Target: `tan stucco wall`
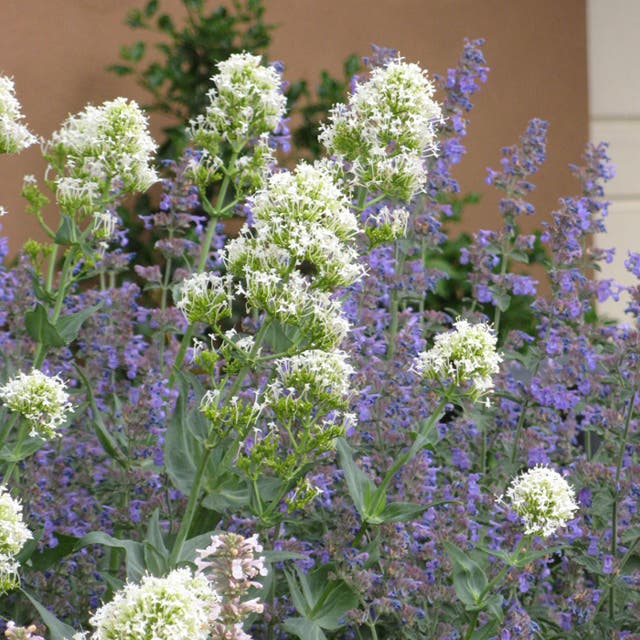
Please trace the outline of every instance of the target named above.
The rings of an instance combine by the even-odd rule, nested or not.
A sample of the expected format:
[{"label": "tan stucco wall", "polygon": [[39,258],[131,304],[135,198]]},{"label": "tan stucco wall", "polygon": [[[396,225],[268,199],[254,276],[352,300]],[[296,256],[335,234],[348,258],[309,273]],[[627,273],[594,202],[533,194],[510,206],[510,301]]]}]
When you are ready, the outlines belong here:
[{"label": "tan stucco wall", "polygon": [[[484,184],[487,165],[497,167],[500,147],[515,142],[532,116],[550,120],[549,162],[539,175],[539,186],[532,199],[541,213],[554,207],[560,195],[574,192],[576,186],[566,166],[578,160],[588,136],[587,87],[584,0],[539,0],[532,2],[505,0],[270,0],[265,0],[268,20],[276,23],[270,57],[284,61],[288,78],[317,78],[321,67],[336,73],[348,53],[368,54],[370,42],[398,48],[408,60],[418,61],[435,73],[455,64],[465,36],[486,38],[486,58],[491,70],[488,82],[476,98],[467,143],[469,153],[458,173],[464,190],[485,191],[483,205],[468,214],[469,227],[491,224],[497,198]],[[1,0],[0,17],[4,35],[0,41],[0,71],[13,76],[31,130],[43,136],[49,135],[70,112],[78,111],[88,102],[97,103],[123,94],[144,101],[145,97],[130,78],[119,78],[103,70],[106,65],[117,61],[119,45],[136,41],[138,35],[122,23],[129,7],[144,4],[130,0]],[[43,172],[37,149],[31,148],[19,156],[0,156],[0,201],[10,212],[2,222],[13,252],[33,233],[33,223],[23,213],[19,193],[22,174]],[[179,10],[180,0],[160,0],[162,6]],[[151,121],[157,131],[162,121],[154,114]]]}]

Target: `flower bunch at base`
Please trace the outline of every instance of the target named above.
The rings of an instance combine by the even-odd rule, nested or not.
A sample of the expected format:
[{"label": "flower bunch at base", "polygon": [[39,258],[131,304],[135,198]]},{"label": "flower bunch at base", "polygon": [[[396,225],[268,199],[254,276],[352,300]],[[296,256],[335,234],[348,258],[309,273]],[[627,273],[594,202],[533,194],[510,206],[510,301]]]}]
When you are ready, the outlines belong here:
[{"label": "flower bunch at base", "polygon": [[192,573],[191,569],[181,567],[161,578],[149,575],[144,576],[139,584],[129,583],[116,593],[113,600],[99,608],[89,620],[95,630],[90,640],[204,640],[209,637],[209,625],[217,618],[219,610],[219,597],[204,576]]}]

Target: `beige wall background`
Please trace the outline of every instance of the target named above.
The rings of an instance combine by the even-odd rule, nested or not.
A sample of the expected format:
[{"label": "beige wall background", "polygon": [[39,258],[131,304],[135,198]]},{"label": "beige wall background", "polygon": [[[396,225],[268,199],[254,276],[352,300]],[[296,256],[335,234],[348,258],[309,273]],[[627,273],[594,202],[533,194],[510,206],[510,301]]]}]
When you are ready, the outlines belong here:
[{"label": "beige wall background", "polygon": [[[316,80],[322,68],[337,74],[345,57],[352,52],[367,56],[372,43],[398,48],[408,60],[417,61],[434,73],[455,65],[465,37],[486,39],[485,54],[490,69],[489,79],[475,99],[466,146],[469,153],[457,172],[463,191],[480,191],[483,204],[467,211],[465,224],[469,229],[498,224],[496,211],[497,195],[483,184],[487,166],[498,167],[500,147],[516,142],[532,116],[550,120],[548,162],[535,180],[539,185],[532,197],[537,210],[536,219],[527,221],[529,228],[556,206],[558,196],[574,193],[577,187],[566,165],[578,161],[589,136],[585,0],[536,0],[322,0],[265,0],[268,21],[276,23],[270,57],[284,61],[286,78]],[[133,6],[144,6],[141,0],[1,0],[0,17],[4,35],[0,41],[0,71],[13,77],[30,129],[46,138],[68,114],[80,110],[88,101],[95,104],[122,95],[144,101],[146,96],[130,78],[119,78],[105,71],[105,66],[118,61],[119,46],[136,41],[140,35],[123,24],[127,11]],[[10,213],[1,221],[14,253],[28,236],[38,236],[33,222],[24,212],[19,193],[23,174],[41,175],[44,168],[37,149],[31,148],[17,156],[0,156],[0,201]],[[161,0],[161,8],[180,15],[180,0]],[[159,116],[151,114],[152,127],[156,132],[164,124]]]}]

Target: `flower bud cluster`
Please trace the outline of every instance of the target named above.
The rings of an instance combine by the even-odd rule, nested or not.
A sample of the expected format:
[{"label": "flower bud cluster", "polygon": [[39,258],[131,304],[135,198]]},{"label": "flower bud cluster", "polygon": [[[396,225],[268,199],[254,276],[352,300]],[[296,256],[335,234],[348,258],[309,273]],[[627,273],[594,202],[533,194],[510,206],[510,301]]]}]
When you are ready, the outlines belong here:
[{"label": "flower bud cluster", "polygon": [[209,419],[213,433],[220,439],[226,436],[234,430],[240,439],[244,438],[249,429],[255,424],[264,406],[256,400],[249,402],[235,395],[230,398],[223,398],[220,389],[212,389],[205,393],[200,404],[200,411]]},{"label": "flower bud cluster", "polygon": [[66,420],[71,406],[65,384],[58,375],[50,377],[35,368],[30,374],[20,373],[0,388],[0,398],[6,405],[11,410],[21,414],[26,420],[31,428],[30,436],[45,439],[50,439],[59,435],[58,429]]},{"label": "flower bud cluster", "polygon": [[112,198],[112,192],[131,193],[146,191],[159,178],[151,165],[156,146],[149,133],[147,119],[137,104],[124,98],[119,98],[104,103],[99,107],[89,105],[81,112],[68,118],[59,131],[53,133],[46,150],[46,158],[59,177],[55,181],[57,202],[68,211],[73,212],[80,208],[91,209],[100,208]]},{"label": "flower bud cluster", "polygon": [[16,587],[19,583],[18,572],[18,563],[15,558],[27,540],[33,537],[23,520],[21,503],[10,496],[6,488],[0,485],[0,595]]},{"label": "flower bud cluster", "polygon": [[436,125],[441,119],[441,108],[432,98],[435,89],[423,70],[416,64],[407,63],[399,56],[382,66],[373,69],[368,80],[357,84],[347,105],[337,105],[332,109],[328,123],[322,129],[320,139],[329,152],[347,164],[353,177],[353,186],[364,187],[372,192],[381,192],[388,197],[410,200],[422,189],[426,179],[425,157],[436,152]]},{"label": "flower bud cluster", "polygon": [[185,317],[190,324],[197,322],[205,322],[215,328],[219,320],[231,315],[231,278],[210,272],[192,274],[180,284],[177,294],[176,307],[182,311]]},{"label": "flower bud cluster", "polygon": [[549,536],[572,519],[578,508],[574,496],[574,490],[559,473],[545,466],[538,465],[514,479],[507,490],[506,495],[509,499],[514,510],[524,521],[526,535],[532,535]]},{"label": "flower bud cluster", "polygon": [[286,98],[282,92],[282,80],[279,71],[273,66],[267,67],[262,65],[260,56],[244,53],[239,53],[218,64],[218,73],[210,78],[215,86],[208,93],[210,103],[203,114],[191,121],[191,136],[195,145],[202,150],[202,155],[191,165],[197,184],[205,185],[220,177],[223,165],[222,145],[229,145],[237,154],[251,141],[252,153],[241,157],[238,162],[240,188],[255,188],[262,183],[274,158],[269,141],[269,134],[275,131],[284,115],[286,107]]},{"label": "flower bud cluster", "polygon": [[26,126],[20,122],[24,117],[21,112],[21,106],[15,95],[15,89],[13,80],[5,76],[0,76],[0,153],[17,153],[37,142],[37,138],[31,134]]},{"label": "flower bud cluster", "polygon": [[392,210],[387,206],[383,206],[379,211],[372,213],[367,217],[364,230],[369,240],[371,248],[387,242],[393,241],[406,235],[407,226],[410,214],[406,209],[399,207]]},{"label": "flower bud cluster", "polygon": [[198,573],[206,577],[220,597],[217,619],[211,623],[210,636],[213,640],[250,640],[250,636],[242,630],[242,624],[246,617],[252,613],[261,613],[264,605],[256,598],[244,601],[249,589],[263,587],[255,578],[267,575],[264,558],[260,555],[263,549],[256,535],[246,538],[236,533],[226,533],[212,536],[210,546],[198,551],[195,561]]},{"label": "flower bud cluster", "polygon": [[429,350],[420,353],[414,362],[413,370],[424,378],[437,381],[442,385],[451,384],[457,387],[468,386],[467,393],[475,400],[491,391],[493,384],[492,376],[498,372],[502,357],[496,350],[497,337],[486,323],[471,325],[467,320],[459,320],[454,324],[455,330],[437,335],[433,347]]}]

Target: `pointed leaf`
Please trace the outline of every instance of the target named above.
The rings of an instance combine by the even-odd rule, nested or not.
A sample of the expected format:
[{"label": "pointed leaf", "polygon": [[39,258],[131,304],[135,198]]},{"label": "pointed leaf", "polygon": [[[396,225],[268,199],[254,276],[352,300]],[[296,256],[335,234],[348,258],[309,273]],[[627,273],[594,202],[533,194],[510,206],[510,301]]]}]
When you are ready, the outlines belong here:
[{"label": "pointed leaf", "polygon": [[49,633],[50,640],[70,640],[76,632],[74,628],[62,622],[33,596],[28,592],[22,588],[18,589],[28,598],[36,609],[42,621],[47,626]]},{"label": "pointed leaf", "polygon": [[95,305],[74,313],[66,315],[58,320],[55,326],[59,334],[64,340],[66,344],[69,344],[75,340],[83,323],[98,310],[102,307],[102,303]]},{"label": "pointed leaf", "polygon": [[36,303],[35,309],[28,311],[25,315],[25,327],[28,334],[32,339],[46,346],[55,347],[65,346],[65,340],[50,321],[46,310],[40,303]]},{"label": "pointed leaf", "polygon": [[367,498],[375,493],[375,486],[371,480],[355,463],[353,459],[353,453],[351,449],[344,438],[337,438],[337,449],[340,461],[340,465],[344,472],[349,493],[360,515],[363,519],[367,519],[368,514],[367,503]]}]

